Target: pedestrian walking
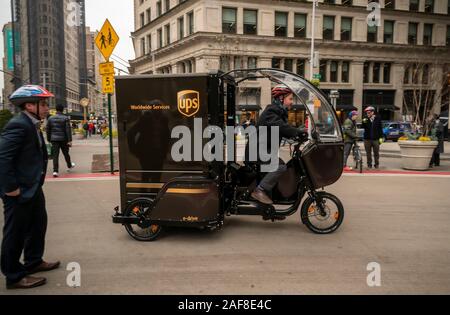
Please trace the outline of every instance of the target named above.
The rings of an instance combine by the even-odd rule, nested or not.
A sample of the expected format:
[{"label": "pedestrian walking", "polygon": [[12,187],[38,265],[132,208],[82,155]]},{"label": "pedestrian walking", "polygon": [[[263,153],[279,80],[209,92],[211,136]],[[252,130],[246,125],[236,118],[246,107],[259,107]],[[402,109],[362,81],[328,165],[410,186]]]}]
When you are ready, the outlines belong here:
[{"label": "pedestrian walking", "polygon": [[[382,124],[381,119],[375,112],[375,107],[368,107],[365,111],[366,116],[363,120],[364,136],[364,142],[365,148],[367,155],[367,160],[368,168],[371,169],[374,165],[377,170],[380,165],[380,143],[383,136]],[[372,150],[373,152],[373,159],[372,156]]]},{"label": "pedestrian walking", "polygon": [[[0,137],[0,193],[4,206],[4,218],[3,239],[1,247],[1,271],[6,277],[6,283],[7,289],[26,289],[44,285],[47,279],[41,277],[32,277],[36,273],[54,270],[60,266],[60,262],[47,263],[43,260],[47,222],[47,216],[44,193],[42,189],[45,179],[48,157],[45,142],[40,127],[41,121],[46,118],[49,112],[48,99],[55,96],[42,87],[34,85],[28,85],[20,88],[11,95],[10,101],[21,109],[20,114],[13,118],[4,129]],[[23,252],[24,264],[20,261]]]},{"label": "pedestrian walking", "polygon": [[66,162],[68,170],[72,170],[76,165],[72,162],[69,152],[72,145],[72,134],[71,127],[70,118],[63,114],[64,106],[62,105],[56,105],[57,114],[53,116],[48,119],[47,128],[47,141],[52,144],[53,168],[53,177],[59,177],[59,157],[60,151],[62,152]]}]

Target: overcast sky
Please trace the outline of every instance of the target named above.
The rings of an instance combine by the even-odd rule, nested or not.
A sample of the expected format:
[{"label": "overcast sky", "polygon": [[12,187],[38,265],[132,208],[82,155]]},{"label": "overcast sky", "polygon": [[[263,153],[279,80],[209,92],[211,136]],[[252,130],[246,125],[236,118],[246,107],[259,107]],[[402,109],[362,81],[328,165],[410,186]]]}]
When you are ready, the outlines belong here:
[{"label": "overcast sky", "polygon": [[[114,54],[126,60],[134,59],[134,52],[130,35],[134,27],[133,4],[133,0],[86,0],[86,24],[91,27],[91,30],[99,30],[103,24],[106,18],[108,18],[120,37],[120,40],[114,52]],[[0,28],[3,29],[3,25],[11,20],[10,0],[0,0]],[[0,50],[0,58],[3,58],[4,53],[3,44],[4,44],[3,33],[1,33]],[[0,73],[0,92],[4,85],[2,72]],[[121,65],[118,65],[116,61],[116,67],[125,68]],[[3,63],[0,61],[0,67],[3,68]]]}]

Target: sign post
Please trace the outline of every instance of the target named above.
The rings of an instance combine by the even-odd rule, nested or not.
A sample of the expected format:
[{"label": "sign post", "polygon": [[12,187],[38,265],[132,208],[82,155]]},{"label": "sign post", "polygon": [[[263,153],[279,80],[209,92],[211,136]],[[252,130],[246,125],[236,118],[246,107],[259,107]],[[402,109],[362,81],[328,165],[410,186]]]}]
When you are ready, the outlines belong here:
[{"label": "sign post", "polygon": [[111,102],[112,94],[115,92],[114,87],[114,63],[108,61],[113,52],[119,40],[119,37],[114,29],[108,19],[107,19],[97,36],[95,41],[97,48],[98,48],[107,62],[100,64],[99,69],[100,73],[102,76],[102,92],[108,96],[108,112],[110,155],[110,168],[111,174],[114,174],[113,130],[112,125],[112,108]]}]

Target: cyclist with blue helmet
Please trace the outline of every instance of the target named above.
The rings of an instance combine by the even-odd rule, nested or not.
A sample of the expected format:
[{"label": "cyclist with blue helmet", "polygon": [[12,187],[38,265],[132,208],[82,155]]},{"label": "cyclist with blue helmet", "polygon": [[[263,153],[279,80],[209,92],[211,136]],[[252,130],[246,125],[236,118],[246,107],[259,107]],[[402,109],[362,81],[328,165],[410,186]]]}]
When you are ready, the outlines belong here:
[{"label": "cyclist with blue helmet", "polygon": [[347,166],[348,157],[349,157],[352,148],[358,138],[357,133],[357,128],[356,121],[359,116],[359,115],[358,111],[353,111],[349,113],[348,119],[345,121],[343,126],[345,147],[344,148],[344,170],[347,171],[351,171],[352,169],[353,168]]},{"label": "cyclist with blue helmet", "polygon": [[[41,120],[47,118],[49,111],[48,100],[55,96],[40,85],[26,85],[15,91],[10,97],[11,102],[20,108],[21,112],[6,125],[0,137],[0,195],[4,204],[4,232],[1,250],[1,271],[6,277],[6,283],[7,289],[26,289],[44,285],[47,279],[41,277],[32,277],[33,273],[49,271],[59,267],[60,262],[48,263],[43,260],[47,222],[47,215],[44,194],[42,188],[45,180],[48,158],[45,142],[40,128]],[[20,261],[23,252],[24,264]]]}]

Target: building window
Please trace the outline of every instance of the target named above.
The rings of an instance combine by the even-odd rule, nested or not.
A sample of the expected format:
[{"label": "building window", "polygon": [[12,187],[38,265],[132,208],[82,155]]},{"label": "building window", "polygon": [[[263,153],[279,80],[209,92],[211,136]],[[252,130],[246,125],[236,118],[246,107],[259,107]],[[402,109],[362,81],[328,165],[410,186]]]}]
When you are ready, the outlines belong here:
[{"label": "building window", "polygon": [[422,84],[427,85],[429,82],[429,66],[430,65],[426,64],[423,66],[422,79]]},{"label": "building window", "polygon": [[152,50],[152,40],[151,35],[147,35],[147,44],[148,52],[149,54]]},{"label": "building window", "polygon": [[306,29],[307,15],[305,14],[295,14],[294,21],[294,36],[298,38],[305,38],[306,36]]},{"label": "building window", "polygon": [[221,56],[220,59],[220,70],[224,72],[229,72],[230,70],[230,57],[228,56]]},{"label": "building window", "polygon": [[324,16],[323,27],[323,39],[329,40],[333,40],[334,38],[334,33],[335,17],[333,16]]},{"label": "building window", "polygon": [[171,33],[170,24],[168,24],[164,26],[165,30],[164,28],[165,34],[165,45],[169,45],[171,42],[170,31]]},{"label": "building window", "polygon": [[145,38],[141,38],[141,51],[143,57],[146,53],[146,49]]},{"label": "building window", "polygon": [[255,57],[249,57],[248,59],[248,63],[247,67],[250,69],[256,69],[257,67],[257,58]]},{"label": "building window", "polygon": [[299,76],[304,77],[305,75],[305,60],[301,59],[298,59],[297,61],[296,72]]},{"label": "building window", "polygon": [[433,25],[431,24],[424,24],[424,31],[423,44],[426,45],[432,45],[433,27]]},{"label": "building window", "polygon": [[147,19],[146,17],[147,24],[151,22],[151,10],[150,8],[146,10],[146,15]]},{"label": "building window", "polygon": [[157,17],[158,17],[162,15],[162,6],[161,1],[158,1],[156,4]]},{"label": "building window", "polygon": [[170,10],[170,0],[165,0],[165,12],[166,12]]},{"label": "building window", "polygon": [[416,45],[417,43],[417,37],[418,27],[418,23],[414,23],[410,22],[409,24],[408,37],[408,44],[412,45]]},{"label": "building window", "polygon": [[348,61],[344,61],[343,63],[342,61],[342,81],[343,83],[347,83],[349,82],[350,70],[350,63]]},{"label": "building window", "polygon": [[141,13],[140,16],[140,26],[141,28],[144,27],[145,23],[145,18],[144,13]]},{"label": "building window", "polygon": [[377,42],[378,32],[378,28],[375,24],[374,26],[368,26],[367,38],[367,42],[371,42],[375,43]]},{"label": "building window", "polygon": [[391,75],[391,64],[389,63],[385,63],[383,67],[383,77],[384,75],[383,81],[385,84],[389,84],[391,80],[390,81]]},{"label": "building window", "polygon": [[245,8],[244,13],[244,34],[255,35],[257,34],[257,11],[255,10],[246,10]]},{"label": "building window", "polygon": [[194,16],[193,12],[191,12],[187,14],[187,20],[188,24],[187,34],[188,36],[193,34],[194,32]]},{"label": "building window", "polygon": [[281,59],[277,58],[273,58],[272,61],[272,68],[279,69],[281,69]]},{"label": "building window", "polygon": [[327,82],[327,68],[328,60],[321,60],[320,63],[319,72],[321,77],[321,81],[323,82]]},{"label": "building window", "polygon": [[243,69],[243,59],[241,57],[237,56],[234,57],[233,69],[236,70]]},{"label": "building window", "polygon": [[385,21],[384,26],[384,43],[390,44],[393,43],[394,25],[394,21]]},{"label": "building window", "polygon": [[291,72],[293,72],[293,59],[285,59],[284,62],[284,70]]},{"label": "building window", "polygon": [[286,37],[287,35],[288,15],[287,13],[283,12],[276,12],[275,15],[275,36],[282,37]]},{"label": "building window", "polygon": [[425,0],[425,12],[430,13],[434,13],[434,0]]},{"label": "building window", "polygon": [[338,80],[338,62],[336,61],[331,61],[330,66],[330,82],[337,82]]},{"label": "building window", "polygon": [[409,10],[412,11],[417,12],[419,9],[419,0],[410,0]]},{"label": "building window", "polygon": [[237,14],[237,10],[234,8],[223,8],[222,11],[222,32],[225,33],[231,34],[235,34],[237,29],[236,26]]},{"label": "building window", "polygon": [[385,0],[385,8],[388,9],[395,9],[395,0]]},{"label": "building window", "polygon": [[342,17],[341,22],[341,40],[344,41],[351,41],[352,39],[352,18],[344,17]]},{"label": "building window", "polygon": [[184,36],[184,17],[180,17],[179,19],[178,17],[178,39],[181,40]]},{"label": "building window", "polygon": [[162,30],[162,28],[161,28],[157,30],[157,36],[158,44],[158,48],[161,48],[163,45]]},{"label": "building window", "polygon": [[450,25],[447,25],[447,29],[446,44],[448,46],[450,46]]},{"label": "building window", "polygon": [[380,83],[380,73],[381,67],[380,63],[374,63],[373,66],[373,78],[372,82],[375,83]]},{"label": "building window", "polygon": [[404,78],[403,83],[405,84],[409,84],[410,82],[411,67],[410,65],[406,65],[405,68]]}]

